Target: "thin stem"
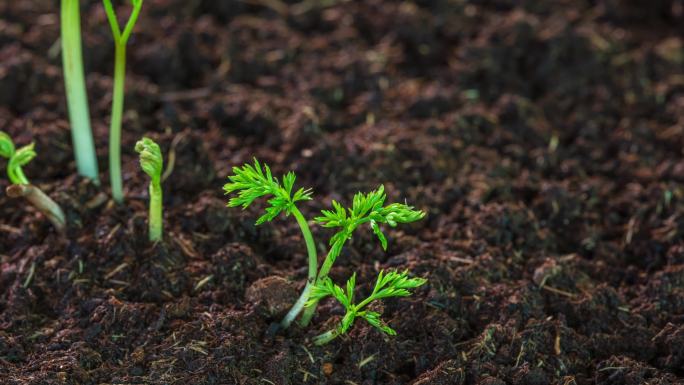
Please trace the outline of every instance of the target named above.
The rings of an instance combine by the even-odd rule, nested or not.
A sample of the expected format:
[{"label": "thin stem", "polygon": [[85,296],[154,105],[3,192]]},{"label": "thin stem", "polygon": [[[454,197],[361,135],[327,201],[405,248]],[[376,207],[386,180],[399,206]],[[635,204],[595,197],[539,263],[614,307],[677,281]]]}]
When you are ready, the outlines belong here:
[{"label": "thin stem", "polygon": [[281,322],[281,328],[287,329],[297,316],[302,310],[309,297],[312,288],[315,281],[318,268],[318,263],[316,250],[314,240],[307,222],[299,210],[293,206],[292,213],[300,227],[304,238],[307,249],[309,264],[307,283],[300,296],[293,306]]},{"label": "thin stem", "polygon": [[[331,249],[326,256],[326,257],[317,276],[316,280],[316,284],[320,283],[327,277],[330,270],[339,253],[338,252],[335,256],[334,249]],[[300,325],[304,327],[308,326],[315,312],[318,302],[318,301],[305,308],[300,321]]]},{"label": "thin stem", "polygon": [[91,179],[96,183],[99,183],[99,174],[93,137],[90,124],[90,119],[82,56],[79,0],[61,0],[61,34],[63,69],[68,109],[72,133],[72,140],[77,167],[79,174]]},{"label": "thin stem", "polygon": [[364,300],[358,304],[354,306],[353,311],[359,316],[363,315],[364,312],[359,312],[359,311],[371,302],[376,299],[375,296],[375,290],[373,293]]},{"label": "thin stem", "polygon": [[113,198],[118,203],[123,202],[123,194],[121,168],[121,129],[124,98],[124,91],[126,64],[126,45],[115,42],[115,61],[114,82],[112,98],[112,110],[110,126],[109,147],[110,180]]},{"label": "thin stem", "polygon": [[28,201],[49,219],[59,233],[63,233],[66,227],[66,223],[64,214],[61,208],[57,203],[44,193],[38,187],[28,184],[14,184],[7,187],[6,191],[7,195],[13,198],[23,197]]},{"label": "thin stem", "polygon": [[9,161],[7,169],[8,177],[11,183],[19,185],[28,185],[29,182],[23,171],[21,167],[13,167]]},{"label": "thin stem", "polygon": [[328,343],[340,335],[339,330],[339,328],[335,328],[319,335],[315,337],[314,338],[314,344],[320,346]]},{"label": "thin stem", "polygon": [[149,187],[150,202],[149,211],[149,239],[154,242],[162,240],[163,234],[162,188],[159,179],[155,180],[152,180]]}]

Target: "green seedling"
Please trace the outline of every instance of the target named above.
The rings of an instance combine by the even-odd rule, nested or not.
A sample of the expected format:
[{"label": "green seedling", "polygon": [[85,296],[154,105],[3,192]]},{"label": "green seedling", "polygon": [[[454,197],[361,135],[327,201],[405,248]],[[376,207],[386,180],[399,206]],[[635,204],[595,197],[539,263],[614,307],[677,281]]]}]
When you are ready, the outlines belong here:
[{"label": "green seedling", "polygon": [[111,28],[115,46],[115,62],[113,86],[111,119],[110,123],[109,146],[109,157],[110,179],[113,199],[118,203],[123,202],[123,191],[121,169],[121,130],[124,100],[124,91],[126,67],[126,45],[139,15],[142,6],[143,0],[130,0],[133,7],[130,17],[122,32],[115,11],[110,0],[103,0],[103,5]]},{"label": "green seedling", "polygon": [[230,199],[228,204],[229,208],[240,206],[244,209],[251,205],[258,197],[271,196],[268,202],[270,206],[266,209],[266,213],[257,220],[256,225],[271,221],[282,212],[295,218],[303,235],[307,249],[309,266],[307,282],[301,295],[281,323],[282,327],[287,328],[296,317],[304,306],[308,298],[309,293],[315,281],[318,267],[317,255],[314,240],[308,223],[295,204],[300,201],[311,200],[311,190],[300,188],[293,193],[296,176],[292,171],[282,176],[282,184],[273,176],[268,165],[261,165],[255,158],[254,166],[246,164],[242,167],[233,167],[234,175],[229,177],[230,182],[223,187],[226,194],[238,192],[237,196]]},{"label": "green seedling", "polygon": [[374,301],[392,297],[405,297],[411,295],[409,289],[414,289],[426,283],[424,278],[409,278],[407,270],[401,273],[395,272],[390,272],[385,275],[382,270],[378,276],[372,293],[365,299],[357,304],[354,303],[354,291],[356,283],[356,273],[347,282],[345,290],[333,283],[331,279],[327,277],[313,287],[307,307],[313,306],[321,300],[329,296],[333,297],[344,306],[346,313],[337,327],[315,337],[313,342],[317,345],[322,345],[347,332],[357,318],[361,318],[377,329],[388,335],[396,335],[395,331],[382,320],[379,313],[364,309]]},{"label": "green seedling", "polygon": [[31,204],[48,217],[58,231],[62,233],[65,229],[65,219],[64,214],[59,205],[50,198],[37,187],[30,184],[23,171],[22,167],[31,161],[36,155],[33,143],[18,149],[16,149],[14,144],[9,135],[4,132],[0,131],[0,156],[8,159],[7,170],[7,174],[11,184],[6,191],[9,196],[15,198],[22,197],[28,200]]},{"label": "green seedling", "polygon": [[308,223],[296,206],[297,201],[311,200],[311,189],[301,189],[294,191],[295,174],[291,172],[284,175],[281,183],[272,174],[269,167],[261,164],[255,159],[253,166],[248,164],[233,168],[234,175],[229,177],[229,182],[224,187],[226,194],[237,193],[237,195],[229,200],[228,207],[240,206],[247,209],[257,198],[270,196],[265,213],[256,221],[257,225],[273,220],[281,213],[294,216],[298,223],[303,234],[309,257],[309,267],[307,283],[299,298],[281,322],[280,327],[287,328],[304,309],[300,323],[303,327],[308,325],[314,313],[319,298],[309,298],[313,288],[323,285],[333,264],[356,229],[366,223],[379,239],[384,250],[387,246],[387,239],[380,229],[379,224],[387,224],[393,227],[400,223],[409,223],[423,218],[425,213],[404,204],[394,203],[383,206],[386,199],[383,186],[367,194],[359,193],[355,195],[351,208],[345,209],[339,202],[332,201],[333,210],[323,210],[322,215],[315,220],[324,227],[340,229],[329,241],[330,248],[319,270],[315,244]]},{"label": "green seedling", "polygon": [[140,154],[140,165],[143,170],[151,179],[149,186],[149,195],[150,199],[149,210],[149,239],[154,242],[161,241],[163,232],[162,194],[161,182],[161,178],[163,167],[163,160],[160,148],[154,141],[145,137],[136,143],[134,150]]},{"label": "green seedling", "polygon": [[99,183],[99,173],[92,131],[91,130],[90,119],[82,56],[80,17],[79,0],[61,0],[61,38],[63,69],[65,86],[74,153],[77,167],[79,174]]}]

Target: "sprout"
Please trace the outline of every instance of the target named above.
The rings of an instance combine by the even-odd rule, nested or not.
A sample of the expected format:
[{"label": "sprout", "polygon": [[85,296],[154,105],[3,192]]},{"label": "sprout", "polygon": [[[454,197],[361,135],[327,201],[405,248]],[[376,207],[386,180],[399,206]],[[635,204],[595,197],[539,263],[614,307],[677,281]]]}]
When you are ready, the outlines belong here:
[{"label": "sprout", "polygon": [[110,0],[103,0],[103,4],[113,35],[115,46],[115,57],[114,80],[112,99],[112,107],[109,140],[109,157],[110,179],[113,199],[118,203],[123,202],[123,192],[121,170],[121,130],[124,100],[124,95],[126,56],[126,45],[140,12],[142,6],[143,0],[131,0],[133,8],[129,19],[122,33],[117,17]]},{"label": "sprout", "polygon": [[[400,223],[409,223],[423,218],[425,213],[405,204],[393,203],[385,206],[386,195],[383,186],[366,194],[359,193],[354,196],[351,208],[346,209],[336,201],[332,202],[333,210],[323,210],[322,215],[315,220],[324,227],[339,228],[338,232],[329,240],[330,249],[319,271],[314,240],[307,222],[294,203],[311,199],[310,190],[300,189],[294,190],[295,173],[289,172],[282,177],[282,183],[272,176],[270,168],[266,165],[262,165],[255,159],[253,166],[246,163],[243,167],[233,167],[233,174],[224,188],[225,193],[237,193],[229,201],[228,206],[233,207],[240,206],[245,208],[251,205],[257,198],[269,196],[268,205],[264,213],[257,221],[257,225],[272,220],[281,213],[294,216],[300,226],[309,253],[309,271],[307,283],[300,296],[280,324],[281,328],[287,328],[303,310],[304,312],[300,321],[301,326],[307,326],[313,316],[318,301],[325,296],[312,295],[312,291],[319,292],[327,285],[333,285],[328,277],[328,273],[346,242],[360,225],[368,223],[370,229],[378,238],[383,248],[387,249],[387,240],[379,225],[386,224],[393,227]],[[368,303],[364,301],[353,312],[361,316],[360,309]],[[373,314],[369,314],[366,318],[370,322],[374,322]],[[326,338],[321,337],[322,343],[327,342]],[[351,307],[351,293],[349,301]]]},{"label": "sprout", "polygon": [[81,42],[80,19],[79,0],[61,0],[61,35],[63,70],[68,109],[71,126],[73,148],[77,167],[79,174],[91,179],[96,183],[99,183],[99,173],[92,131],[91,131],[89,111],[83,66]]},{"label": "sprout", "polygon": [[163,160],[161,151],[157,143],[145,137],[136,143],[134,150],[140,154],[140,165],[142,169],[151,179],[149,186],[150,205],[149,206],[149,239],[154,242],[161,240],[163,231],[162,210],[162,197],[161,178],[163,167]]},{"label": "sprout", "polygon": [[62,233],[65,229],[65,219],[64,214],[58,204],[41,191],[38,187],[31,185],[24,173],[22,167],[31,161],[36,155],[33,143],[16,150],[14,144],[9,135],[4,132],[0,131],[0,156],[8,159],[7,170],[8,178],[12,184],[6,189],[7,195],[13,198],[23,197],[27,199],[31,204],[48,217],[58,231]]},{"label": "sprout", "polygon": [[292,171],[282,176],[282,185],[272,174],[268,165],[262,165],[254,158],[254,166],[246,164],[242,167],[233,167],[234,175],[229,177],[230,182],[223,187],[226,194],[237,192],[237,196],[230,199],[228,206],[246,208],[258,198],[268,196],[273,197],[268,200],[269,206],[264,214],[257,220],[256,225],[272,220],[282,212],[295,218],[303,235],[307,249],[309,266],[307,282],[299,298],[281,322],[281,327],[288,328],[303,308],[309,297],[309,293],[315,283],[318,266],[315,244],[308,223],[295,204],[296,202],[311,200],[311,190],[301,188],[293,192],[296,176]]}]

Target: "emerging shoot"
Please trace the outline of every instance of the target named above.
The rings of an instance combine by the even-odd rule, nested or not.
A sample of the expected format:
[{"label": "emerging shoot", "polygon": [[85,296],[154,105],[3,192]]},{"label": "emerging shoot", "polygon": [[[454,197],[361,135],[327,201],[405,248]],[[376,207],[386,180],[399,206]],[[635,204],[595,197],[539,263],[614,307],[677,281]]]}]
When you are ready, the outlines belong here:
[{"label": "emerging shoot", "polygon": [[140,155],[140,165],[143,170],[151,179],[149,186],[149,195],[150,199],[149,210],[149,237],[150,241],[156,242],[161,240],[163,232],[162,211],[162,197],[161,178],[163,167],[163,160],[160,148],[154,141],[145,137],[136,143],[135,149]]},{"label": "emerging shoot", "polygon": [[281,323],[281,327],[287,328],[303,308],[309,296],[310,291],[316,279],[318,265],[315,244],[308,223],[296,206],[295,202],[311,200],[311,189],[299,189],[293,193],[294,184],[296,177],[292,171],[282,176],[282,185],[272,174],[270,168],[266,165],[262,165],[254,158],[254,166],[246,164],[242,167],[233,167],[233,175],[228,178],[230,182],[223,186],[227,195],[237,191],[238,195],[229,200],[228,207],[235,207],[240,206],[244,209],[248,207],[258,198],[268,196],[272,197],[267,201],[269,205],[264,214],[257,220],[256,225],[271,221],[282,212],[295,218],[303,235],[308,253],[309,266],[307,283],[301,295]]},{"label": "emerging shoot", "polygon": [[4,132],[0,131],[0,156],[8,159],[7,170],[7,174],[11,184],[6,191],[9,196],[13,198],[24,197],[50,220],[59,232],[64,232],[65,228],[65,217],[63,212],[59,205],[50,198],[37,187],[30,184],[22,169],[22,167],[31,161],[36,155],[33,143],[18,149],[16,149],[9,135]]},{"label": "emerging shoot", "polygon": [[371,294],[365,299],[357,304],[354,303],[354,290],[356,282],[356,273],[347,281],[346,291],[333,283],[331,279],[327,277],[315,285],[311,293],[311,298],[307,303],[307,307],[312,306],[325,297],[332,296],[344,306],[346,313],[339,325],[335,328],[315,337],[313,342],[317,345],[322,345],[347,332],[353,324],[356,318],[363,318],[372,326],[389,335],[396,335],[396,332],[385,323],[377,312],[364,310],[367,305],[376,300],[393,297],[405,297],[411,295],[409,289],[414,289],[424,284],[426,280],[422,278],[408,278],[408,272],[390,272],[386,275],[381,271]]},{"label": "emerging shoot", "polygon": [[61,0],[61,37],[63,68],[65,86],[74,153],[77,167],[79,174],[91,179],[96,183],[99,183],[99,174],[93,136],[91,129],[89,111],[84,73],[82,56],[79,0]]},{"label": "emerging shoot", "polygon": [[111,28],[115,46],[115,60],[114,79],[112,99],[112,108],[110,125],[109,146],[109,157],[110,179],[113,199],[118,203],[123,202],[123,193],[121,169],[121,130],[124,100],[124,94],[126,55],[126,45],[139,15],[142,6],[143,0],[131,0],[133,8],[130,17],[122,32],[115,11],[110,0],[103,0],[103,5]]}]

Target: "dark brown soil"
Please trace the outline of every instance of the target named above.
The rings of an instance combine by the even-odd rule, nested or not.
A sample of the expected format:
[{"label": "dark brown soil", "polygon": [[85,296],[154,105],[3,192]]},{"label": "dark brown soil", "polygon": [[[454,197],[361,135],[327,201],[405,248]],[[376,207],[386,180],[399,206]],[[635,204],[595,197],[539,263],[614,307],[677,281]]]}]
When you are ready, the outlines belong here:
[{"label": "dark brown soil", "polygon": [[[0,384],[498,384],[684,384],[684,3],[680,0],[519,1],[515,0],[315,1],[147,0],[130,46],[123,143],[127,203],[119,208],[107,200],[107,184],[97,187],[77,177],[72,159],[59,52],[58,1],[0,1],[0,127],[22,145],[35,140],[39,155],[26,169],[26,175],[64,206],[69,222],[68,237],[60,238],[43,217],[19,201],[0,196]],[[300,207],[311,218],[333,198],[348,203],[353,193],[385,184],[392,200],[407,201],[429,212],[426,220],[389,231],[390,247],[385,254],[370,234],[358,234],[340,256],[331,276],[339,283],[357,271],[360,292],[367,292],[379,269],[408,269],[430,281],[412,297],[385,302],[382,313],[399,335],[389,338],[359,321],[347,336],[320,348],[311,345],[311,337],[327,329],[342,313],[337,304],[325,301],[309,330],[296,328],[272,338],[267,331],[296,296],[306,277],[306,250],[295,222],[288,217],[254,228],[259,209],[227,209],[221,187],[232,166],[249,161],[255,155],[278,171],[296,170],[299,185],[313,187],[316,200]],[[105,182],[113,48],[106,18],[98,0],[83,5],[85,53],[92,118]],[[175,168],[165,184],[165,242],[152,247],[146,240],[146,178],[139,170],[132,144],[143,135],[150,135],[175,157]],[[313,230],[322,248],[330,232],[317,227]]]}]

